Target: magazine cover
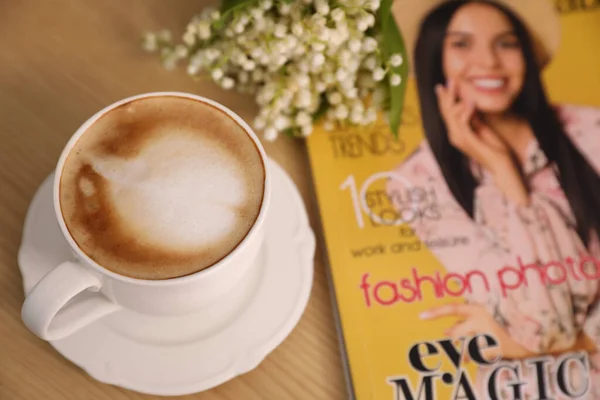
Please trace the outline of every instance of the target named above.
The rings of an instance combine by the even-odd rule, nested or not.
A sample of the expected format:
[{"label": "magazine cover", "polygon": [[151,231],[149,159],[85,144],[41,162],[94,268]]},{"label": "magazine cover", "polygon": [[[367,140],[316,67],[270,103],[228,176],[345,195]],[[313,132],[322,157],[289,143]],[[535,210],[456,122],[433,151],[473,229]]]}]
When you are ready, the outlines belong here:
[{"label": "magazine cover", "polygon": [[342,345],[352,397],[360,400],[447,399],[600,399],[600,40],[600,3],[596,0],[507,0],[485,1],[395,0],[393,13],[405,43],[409,69],[400,129],[395,139],[383,117],[371,127],[318,131],[307,140]]}]

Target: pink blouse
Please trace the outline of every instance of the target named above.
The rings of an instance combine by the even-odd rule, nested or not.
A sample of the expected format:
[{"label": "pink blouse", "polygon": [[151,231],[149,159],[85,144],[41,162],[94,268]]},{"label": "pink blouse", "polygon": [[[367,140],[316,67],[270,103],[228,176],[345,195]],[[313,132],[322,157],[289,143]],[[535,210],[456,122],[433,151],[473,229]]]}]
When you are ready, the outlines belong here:
[{"label": "pink blouse", "polygon": [[[409,223],[422,241],[444,238],[460,237],[468,239],[468,244],[430,249],[449,273],[464,274],[476,270],[486,275],[491,286],[488,290],[481,284],[465,295],[467,301],[485,306],[499,324],[504,327],[517,342],[534,353],[559,352],[573,346],[579,334],[583,331],[600,347],[600,293],[598,279],[585,279],[577,268],[585,257],[593,257],[599,260],[597,265],[591,260],[582,264],[587,277],[600,276],[600,243],[595,236],[589,249],[585,247],[577,234],[573,213],[556,177],[555,170],[535,141],[530,144],[522,171],[530,191],[530,202],[528,206],[520,206],[510,201],[498,190],[489,174],[484,171],[479,176],[479,185],[475,191],[475,211],[473,219],[466,214],[451,194],[426,140],[416,152],[393,171],[409,180],[413,185],[435,190],[439,210],[442,218],[438,220],[422,219]],[[588,107],[565,105],[557,109],[568,136],[600,175],[600,110]],[[570,258],[576,270],[569,268],[566,277],[560,268],[548,267],[545,281],[532,267],[525,274],[526,284],[501,286],[497,276],[506,265],[516,268],[534,263],[547,266],[554,261],[567,266]],[[586,399],[600,399],[600,355],[596,353],[590,355],[590,366],[593,370],[594,393]],[[405,189],[402,180],[389,180],[388,192]],[[506,281],[514,284],[516,274],[505,273]]]}]

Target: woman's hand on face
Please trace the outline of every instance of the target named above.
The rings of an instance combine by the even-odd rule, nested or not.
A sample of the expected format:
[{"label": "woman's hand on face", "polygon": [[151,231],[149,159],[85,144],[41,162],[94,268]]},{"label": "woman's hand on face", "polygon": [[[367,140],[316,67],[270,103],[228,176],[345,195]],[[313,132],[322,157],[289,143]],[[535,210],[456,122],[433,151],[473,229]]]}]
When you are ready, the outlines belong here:
[{"label": "woman's hand on face", "polygon": [[487,360],[491,360],[499,358],[514,359],[522,359],[535,355],[513,339],[508,333],[490,314],[482,305],[460,304],[449,304],[431,309],[421,314],[421,319],[428,320],[434,320],[445,317],[457,317],[462,320],[446,330],[445,334],[451,339],[456,340],[467,337],[472,337],[479,334],[485,334],[490,335],[498,342],[498,346],[489,348],[483,351],[483,355]]},{"label": "woman's hand on face", "polygon": [[473,102],[458,99],[456,85],[451,81],[446,89],[442,84],[435,87],[441,112],[447,127],[449,140],[452,145],[479,164],[494,176],[495,183],[502,193],[517,204],[526,206],[529,202],[529,195],[518,168],[513,159],[510,149],[500,138],[497,134],[493,131],[475,115],[475,106]]},{"label": "woman's hand on face", "polygon": [[450,143],[456,148],[494,174],[499,173],[513,163],[509,148],[494,132],[475,115],[475,104],[471,101],[458,99],[456,86],[454,82],[450,81],[447,88],[440,84],[436,86],[436,92],[441,113],[446,124]]}]

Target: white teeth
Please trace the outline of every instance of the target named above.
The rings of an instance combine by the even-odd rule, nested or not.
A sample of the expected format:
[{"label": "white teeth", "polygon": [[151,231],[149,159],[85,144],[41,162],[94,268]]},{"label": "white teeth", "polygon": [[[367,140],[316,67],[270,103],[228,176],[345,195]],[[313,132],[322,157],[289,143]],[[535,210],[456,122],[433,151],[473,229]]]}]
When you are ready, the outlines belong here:
[{"label": "white teeth", "polygon": [[473,81],[474,85],[481,88],[486,89],[496,89],[501,87],[505,84],[503,79],[478,79]]}]

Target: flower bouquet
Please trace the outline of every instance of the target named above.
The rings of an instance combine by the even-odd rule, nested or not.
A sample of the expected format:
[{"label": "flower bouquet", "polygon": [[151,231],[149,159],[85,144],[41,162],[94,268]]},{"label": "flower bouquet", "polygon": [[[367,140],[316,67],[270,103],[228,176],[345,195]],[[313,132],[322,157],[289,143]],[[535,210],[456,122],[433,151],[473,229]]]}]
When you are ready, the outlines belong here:
[{"label": "flower bouquet", "polygon": [[367,125],[376,121],[381,111],[388,118],[391,131],[396,136],[399,127],[404,93],[403,82],[408,70],[406,54],[402,38],[391,13],[392,0],[223,0],[219,9],[207,8],[200,14],[192,18],[178,44],[173,43],[170,32],[165,30],[143,35],[143,46],[147,51],[159,53],[165,67],[172,68],[184,59],[187,64],[187,73],[194,77],[208,76],[223,88],[253,94],[260,108],[253,124],[256,129],[262,132],[266,140],[274,140],[281,134],[304,138],[311,134],[316,123],[322,123],[324,128],[329,130],[341,125]]}]

